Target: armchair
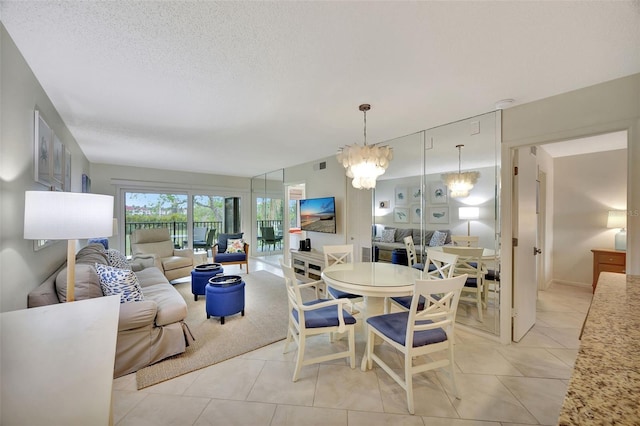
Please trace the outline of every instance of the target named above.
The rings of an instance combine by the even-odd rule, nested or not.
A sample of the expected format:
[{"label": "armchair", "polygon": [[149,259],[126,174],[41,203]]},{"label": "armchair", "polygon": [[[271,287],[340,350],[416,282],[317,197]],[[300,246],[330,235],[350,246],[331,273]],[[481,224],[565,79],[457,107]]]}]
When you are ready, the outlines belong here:
[{"label": "armchair", "polygon": [[242,240],[243,233],[229,234],[220,233],[217,242],[213,247],[212,251],[213,263],[228,264],[238,264],[242,270],[242,264],[246,265],[246,273],[249,273],[248,261],[249,253],[249,245],[244,241],[242,252],[239,251],[235,252],[228,252],[228,240]]},{"label": "armchair", "polygon": [[192,249],[175,249],[168,228],[153,228],[151,229],[138,229],[133,231],[131,235],[132,261],[135,264],[141,264],[145,266],[156,266],[163,272],[168,281],[183,277],[189,276],[196,262],[195,261]]}]

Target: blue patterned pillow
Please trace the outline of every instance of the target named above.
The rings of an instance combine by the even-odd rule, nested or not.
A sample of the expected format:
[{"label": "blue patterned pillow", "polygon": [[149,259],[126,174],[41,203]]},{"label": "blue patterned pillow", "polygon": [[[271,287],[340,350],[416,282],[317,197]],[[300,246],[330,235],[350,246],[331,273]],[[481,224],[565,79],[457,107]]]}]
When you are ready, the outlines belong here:
[{"label": "blue patterned pillow", "polygon": [[102,290],[105,296],[115,295],[119,294],[121,303],[140,301],[144,300],[140,285],[136,275],[133,271],[125,269],[121,269],[106,265],[96,263],[95,266],[99,279]]},{"label": "blue patterned pillow", "polygon": [[124,254],[117,250],[113,249],[107,249],[106,252],[108,260],[110,266],[121,269],[126,269],[131,270],[131,267]]},{"label": "blue patterned pillow", "polygon": [[434,232],[430,241],[429,246],[433,247],[438,246],[443,246],[445,243],[448,234],[445,232],[438,231],[434,231]]}]

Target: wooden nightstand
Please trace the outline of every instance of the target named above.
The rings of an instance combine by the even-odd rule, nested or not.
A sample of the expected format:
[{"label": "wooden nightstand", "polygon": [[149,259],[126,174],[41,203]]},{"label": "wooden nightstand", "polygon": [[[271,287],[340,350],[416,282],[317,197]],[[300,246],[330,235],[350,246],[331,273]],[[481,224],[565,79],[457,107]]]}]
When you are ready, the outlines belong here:
[{"label": "wooden nightstand", "polygon": [[625,273],[626,265],[626,251],[622,251],[610,249],[592,249],[593,255],[593,281],[592,285],[594,294],[597,284],[597,282],[600,272],[604,272]]}]

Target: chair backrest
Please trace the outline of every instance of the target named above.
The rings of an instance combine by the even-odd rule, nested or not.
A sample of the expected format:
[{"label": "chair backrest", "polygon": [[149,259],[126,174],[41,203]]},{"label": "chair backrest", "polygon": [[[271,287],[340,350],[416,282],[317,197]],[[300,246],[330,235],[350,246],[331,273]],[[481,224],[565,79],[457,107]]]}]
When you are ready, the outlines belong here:
[{"label": "chair backrest", "polygon": [[407,254],[408,266],[412,266],[417,263],[417,257],[414,242],[412,236],[408,236],[403,239]]},{"label": "chair backrest", "polygon": [[455,246],[468,247],[478,247],[479,243],[479,236],[452,235],[451,239]]},{"label": "chair backrest", "polygon": [[353,263],[354,259],[354,255],[353,253],[354,249],[352,244],[348,245],[327,245],[323,247],[324,256],[325,260],[325,267],[332,266],[330,265],[336,264]]},{"label": "chair backrest", "polygon": [[150,229],[138,229],[133,231],[130,238],[132,253],[133,255],[140,254],[157,254],[160,258],[164,258],[173,256],[174,246],[171,237],[170,232],[168,228],[152,228]]},{"label": "chair backrest", "polygon": [[[305,314],[298,308],[303,304],[301,293],[298,285],[298,281],[296,277],[294,269],[284,264],[283,260],[279,258],[280,265],[283,273],[289,304],[290,312],[292,308],[298,311],[299,315]],[[300,320],[300,324],[304,324],[304,320]]]},{"label": "chair backrest", "polygon": [[424,271],[427,272],[427,278],[432,279],[442,279],[454,277],[455,268],[458,260],[458,255],[432,249],[427,251],[427,259],[425,265]]},{"label": "chair backrest", "polygon": [[445,253],[458,254],[458,260],[455,268],[454,275],[468,274],[469,277],[481,279],[482,277],[482,257],[484,249],[482,248],[460,247],[445,247],[442,248]]},{"label": "chair backrest", "polygon": [[242,239],[243,237],[243,233],[236,233],[232,234],[222,233],[218,235],[218,251],[219,253],[223,253],[226,251],[227,247],[227,241],[230,239]]},{"label": "chair backrest", "polygon": [[206,240],[207,228],[205,227],[194,227],[193,238],[194,241],[204,241]]},{"label": "chair backrest", "polygon": [[[414,293],[409,313],[406,336],[406,347],[413,347],[414,332],[433,329],[442,328],[450,339],[452,338],[453,328],[456,313],[461,291],[467,278],[466,274],[459,276],[437,280],[416,280]],[[422,296],[425,302],[423,310],[417,310]]]},{"label": "chair backrest", "polygon": [[215,238],[216,230],[217,229],[213,228],[211,230],[210,228],[207,234],[206,243],[210,249],[213,244],[213,242]]},{"label": "chair backrest", "polygon": [[271,241],[275,240],[275,232],[273,227],[261,227],[261,233],[262,239],[267,241]]}]

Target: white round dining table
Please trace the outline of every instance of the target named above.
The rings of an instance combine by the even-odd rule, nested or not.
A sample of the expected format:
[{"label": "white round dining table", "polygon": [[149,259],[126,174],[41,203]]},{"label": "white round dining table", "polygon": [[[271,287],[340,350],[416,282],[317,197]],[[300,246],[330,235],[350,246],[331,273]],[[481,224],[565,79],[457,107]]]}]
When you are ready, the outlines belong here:
[{"label": "white round dining table", "polygon": [[357,263],[337,264],[326,267],[322,273],[322,278],[327,285],[342,291],[364,296],[364,310],[362,314],[365,319],[371,316],[382,314],[384,310],[384,298],[394,296],[405,296],[413,294],[415,281],[422,278],[424,272],[404,265],[376,262],[355,262]]}]

